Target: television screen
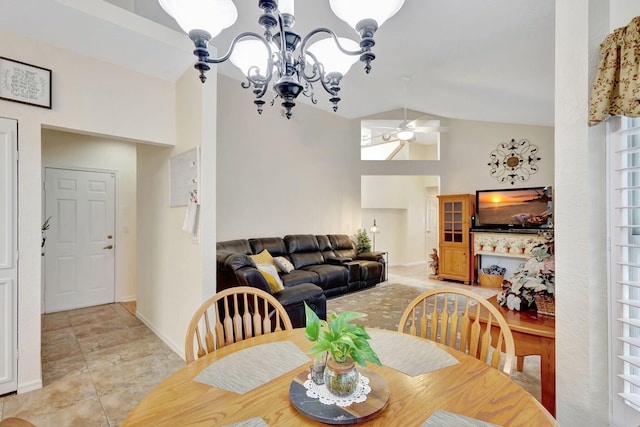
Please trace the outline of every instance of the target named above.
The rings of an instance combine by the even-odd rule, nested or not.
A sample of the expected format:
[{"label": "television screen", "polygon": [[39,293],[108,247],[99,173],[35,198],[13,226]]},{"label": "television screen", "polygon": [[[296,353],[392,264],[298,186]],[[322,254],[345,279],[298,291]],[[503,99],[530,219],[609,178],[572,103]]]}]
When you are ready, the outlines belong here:
[{"label": "television screen", "polygon": [[552,194],[551,187],[536,187],[534,188],[490,190],[477,190],[476,195],[476,214],[474,227],[479,228],[547,228],[552,227]]}]

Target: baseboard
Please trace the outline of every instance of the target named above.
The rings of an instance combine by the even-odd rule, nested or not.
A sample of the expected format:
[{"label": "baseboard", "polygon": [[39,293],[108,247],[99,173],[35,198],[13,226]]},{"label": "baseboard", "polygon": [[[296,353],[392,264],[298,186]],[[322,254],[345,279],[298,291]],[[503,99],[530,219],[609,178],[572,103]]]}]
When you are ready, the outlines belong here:
[{"label": "baseboard", "polygon": [[30,382],[24,383],[19,383],[18,386],[17,394],[21,394],[41,389],[43,386],[42,379],[37,379],[39,380],[34,380]]},{"label": "baseboard", "polygon": [[136,295],[132,295],[130,296],[126,296],[117,298],[116,301],[117,302],[127,302],[136,301],[137,297]]},{"label": "baseboard", "polygon": [[136,317],[142,321],[153,333],[157,336],[168,346],[180,357],[185,361],[184,353],[183,349],[177,345],[170,339],[165,335],[157,330],[148,319],[141,314],[142,313],[137,312]]}]

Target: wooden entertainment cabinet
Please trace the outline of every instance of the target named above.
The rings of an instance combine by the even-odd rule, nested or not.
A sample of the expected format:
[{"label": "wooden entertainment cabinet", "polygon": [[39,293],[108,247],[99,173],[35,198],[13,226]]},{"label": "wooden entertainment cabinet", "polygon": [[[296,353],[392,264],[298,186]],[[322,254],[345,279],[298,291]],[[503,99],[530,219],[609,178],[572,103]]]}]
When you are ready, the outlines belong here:
[{"label": "wooden entertainment cabinet", "polygon": [[439,280],[448,279],[458,281],[468,284],[473,280],[472,263],[472,251],[470,237],[470,230],[475,209],[475,196],[470,194],[461,194],[457,195],[441,195],[437,196],[439,200],[439,267],[438,276]]}]

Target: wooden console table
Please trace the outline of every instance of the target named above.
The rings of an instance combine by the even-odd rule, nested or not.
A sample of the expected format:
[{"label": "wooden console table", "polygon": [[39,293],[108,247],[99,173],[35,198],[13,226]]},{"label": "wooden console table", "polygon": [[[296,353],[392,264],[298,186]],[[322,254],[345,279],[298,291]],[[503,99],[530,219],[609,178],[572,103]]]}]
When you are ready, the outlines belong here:
[{"label": "wooden console table", "polygon": [[487,300],[498,309],[505,318],[511,329],[515,343],[515,351],[517,358],[517,371],[523,370],[524,356],[537,355],[541,357],[540,363],[541,377],[541,391],[542,405],[555,417],[555,344],[555,317],[539,314],[534,310],[530,310],[521,312],[508,309],[499,305],[495,296]]}]

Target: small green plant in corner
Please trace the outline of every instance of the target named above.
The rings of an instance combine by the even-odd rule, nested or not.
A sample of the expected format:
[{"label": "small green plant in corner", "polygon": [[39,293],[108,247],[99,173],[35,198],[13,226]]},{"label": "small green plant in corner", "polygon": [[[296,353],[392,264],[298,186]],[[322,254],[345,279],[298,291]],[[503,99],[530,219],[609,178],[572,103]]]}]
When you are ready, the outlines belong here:
[{"label": "small green plant in corner", "polygon": [[356,234],[356,245],[358,253],[367,252],[371,252],[371,241],[365,229],[360,229]]},{"label": "small green plant in corner", "polygon": [[379,358],[370,346],[368,340],[371,338],[365,330],[364,326],[350,324],[349,322],[366,316],[366,314],[348,311],[344,311],[337,315],[333,313],[329,313],[329,322],[319,319],[315,312],[305,302],[306,324],[306,338],[317,344],[307,353],[312,354],[327,352],[336,363],[346,363],[348,356],[363,367],[368,361],[381,366]]}]

